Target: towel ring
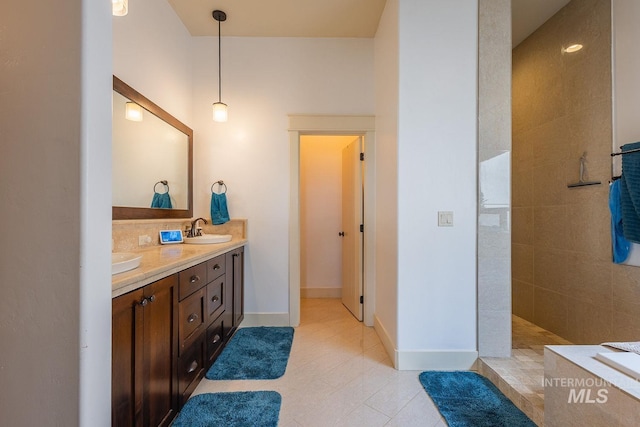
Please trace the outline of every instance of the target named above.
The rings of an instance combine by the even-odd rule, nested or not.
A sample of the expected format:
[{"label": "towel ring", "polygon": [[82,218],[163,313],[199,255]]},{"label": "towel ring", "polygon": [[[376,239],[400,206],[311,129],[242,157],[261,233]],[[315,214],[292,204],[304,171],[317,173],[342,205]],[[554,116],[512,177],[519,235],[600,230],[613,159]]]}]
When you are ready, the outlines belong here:
[{"label": "towel ring", "polygon": [[213,187],[217,184],[221,187],[224,187],[224,191],[218,194],[225,194],[227,191],[227,187],[225,183],[221,180],[214,182],[211,187],[211,192],[214,193],[214,191]]},{"label": "towel ring", "polygon": [[162,180],[155,183],[153,189],[154,193],[157,193],[156,188],[158,184],[163,184],[166,190],[165,193],[168,193],[169,191],[168,181],[166,180]]}]

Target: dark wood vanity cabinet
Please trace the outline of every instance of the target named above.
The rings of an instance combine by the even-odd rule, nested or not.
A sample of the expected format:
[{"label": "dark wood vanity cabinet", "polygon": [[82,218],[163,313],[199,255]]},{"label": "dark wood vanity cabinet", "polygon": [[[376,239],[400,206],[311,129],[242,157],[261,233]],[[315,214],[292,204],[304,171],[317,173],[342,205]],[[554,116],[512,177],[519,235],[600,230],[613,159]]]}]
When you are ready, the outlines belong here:
[{"label": "dark wood vanity cabinet", "polygon": [[178,284],[177,276],[173,275],[112,300],[112,425],[120,427],[125,426],[168,426],[178,412],[177,388],[177,335],[175,330]]},{"label": "dark wood vanity cabinet", "polygon": [[113,338],[112,369],[112,425],[120,427],[133,426],[168,426],[223,349],[225,344],[243,319],[243,285],[244,251],[240,247],[141,288],[112,299]]}]

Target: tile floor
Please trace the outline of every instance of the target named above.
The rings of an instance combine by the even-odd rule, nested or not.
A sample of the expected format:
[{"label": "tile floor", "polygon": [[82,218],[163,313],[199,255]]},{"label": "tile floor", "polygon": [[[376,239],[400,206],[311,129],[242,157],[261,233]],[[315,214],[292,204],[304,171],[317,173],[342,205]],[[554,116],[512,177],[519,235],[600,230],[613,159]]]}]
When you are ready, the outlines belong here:
[{"label": "tile floor", "polygon": [[[284,376],[275,380],[202,381],[193,394],[227,391],[276,390],[282,397],[279,427],[300,426],[354,426],[443,427],[447,425],[418,381],[419,371],[396,371],[374,330],[355,320],[338,299],[301,299],[301,325],[296,328],[289,362]],[[478,365],[479,371],[491,380],[522,410],[539,426],[543,426],[543,347],[547,344],[571,344],[565,340],[520,318],[513,316],[513,352],[511,358],[482,358]]]},{"label": "tile floor", "polygon": [[368,426],[399,426],[445,427],[446,423],[422,387],[418,379],[419,371],[398,371],[393,368],[391,362],[374,330],[357,321],[344,307],[338,299],[302,299],[301,304],[301,325],[296,328],[290,357],[284,377],[274,380],[262,380],[212,381],[203,379],[193,394],[225,391],[274,390],[280,393],[282,398],[279,427],[300,426]]}]

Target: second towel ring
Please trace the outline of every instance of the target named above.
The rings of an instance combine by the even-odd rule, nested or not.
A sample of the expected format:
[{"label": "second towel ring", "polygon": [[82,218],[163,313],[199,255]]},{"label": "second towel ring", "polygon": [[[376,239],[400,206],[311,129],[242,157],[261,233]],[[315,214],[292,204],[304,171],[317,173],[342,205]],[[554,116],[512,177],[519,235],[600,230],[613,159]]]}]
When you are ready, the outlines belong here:
[{"label": "second towel ring", "polygon": [[166,180],[162,180],[155,183],[153,189],[154,193],[157,193],[156,188],[158,184],[162,184],[164,185],[166,190],[165,193],[168,193],[169,191],[168,181]]},{"label": "second towel ring", "polygon": [[220,187],[224,187],[224,191],[218,194],[225,194],[227,191],[227,187],[225,183],[221,180],[218,181],[214,182],[211,187],[211,192],[214,193],[214,187],[217,183]]}]

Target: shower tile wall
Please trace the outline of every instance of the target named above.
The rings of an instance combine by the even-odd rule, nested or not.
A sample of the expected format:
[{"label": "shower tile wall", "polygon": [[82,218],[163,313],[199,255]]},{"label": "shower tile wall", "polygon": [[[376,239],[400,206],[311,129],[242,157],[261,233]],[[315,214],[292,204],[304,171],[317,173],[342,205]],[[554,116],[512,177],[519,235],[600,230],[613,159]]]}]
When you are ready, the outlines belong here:
[{"label": "shower tile wall", "polygon": [[[610,218],[608,208],[608,186],[612,140],[611,96],[611,0],[573,0],[531,36],[513,50],[513,151],[512,196],[513,210],[512,251],[512,306],[515,314],[575,343],[598,343],[608,340],[637,340],[640,333],[640,268],[615,266],[611,262]],[[579,180],[579,159],[586,151],[588,180],[601,181],[601,185],[568,189],[566,185]],[[562,53],[561,47],[580,42],[585,48],[574,54]]]},{"label": "shower tile wall", "polygon": [[510,0],[484,0],[479,3],[479,143],[478,157],[479,163],[479,182],[480,188],[478,204],[478,335],[479,354],[483,357],[508,357],[511,353],[511,303],[510,282],[511,270],[510,191],[509,185],[511,138],[511,77],[510,73],[511,55],[510,24],[511,10]]}]

